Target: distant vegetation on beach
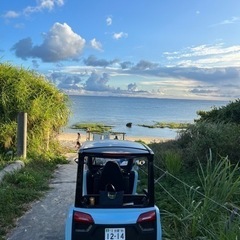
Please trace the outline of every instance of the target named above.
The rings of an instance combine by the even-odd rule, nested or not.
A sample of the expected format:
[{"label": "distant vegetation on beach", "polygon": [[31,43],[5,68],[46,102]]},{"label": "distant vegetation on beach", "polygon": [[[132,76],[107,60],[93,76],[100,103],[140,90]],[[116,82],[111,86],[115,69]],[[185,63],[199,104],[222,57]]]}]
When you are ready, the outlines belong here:
[{"label": "distant vegetation on beach", "polygon": [[88,131],[99,133],[109,132],[112,128],[112,126],[108,126],[100,123],[78,123],[76,124],[75,124],[70,128],[75,129],[79,129],[83,130]]},{"label": "distant vegetation on beach", "polygon": [[[72,129],[86,130],[84,131],[90,130],[88,131],[102,133],[111,131],[111,130],[113,126],[106,125],[99,123],[77,123],[71,126]],[[184,123],[166,122],[156,122],[156,123],[152,125],[143,124],[139,124],[137,125],[141,127],[154,128],[161,128],[180,129],[185,129],[190,126],[190,123]]]},{"label": "distant vegetation on beach", "polygon": [[190,126],[190,123],[185,123],[169,122],[157,122],[151,125],[143,124],[138,124],[138,126],[150,128],[163,128],[178,129],[185,129]]}]

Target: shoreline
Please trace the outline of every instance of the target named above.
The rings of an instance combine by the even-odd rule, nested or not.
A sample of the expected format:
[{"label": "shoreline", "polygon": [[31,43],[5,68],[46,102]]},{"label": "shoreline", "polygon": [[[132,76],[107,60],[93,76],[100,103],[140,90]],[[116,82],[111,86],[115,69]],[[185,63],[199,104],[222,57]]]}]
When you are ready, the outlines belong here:
[{"label": "shoreline", "polygon": [[[56,138],[62,145],[69,147],[73,147],[76,145],[77,139],[77,133],[66,132],[62,132],[57,135]],[[125,135],[125,139],[123,140],[136,141],[140,140],[147,144],[152,143],[156,143],[165,142],[170,140],[174,140],[171,138],[158,138],[154,137],[138,136],[129,136]],[[81,132],[81,136],[80,141],[82,143],[86,141],[86,134],[82,134]]]}]

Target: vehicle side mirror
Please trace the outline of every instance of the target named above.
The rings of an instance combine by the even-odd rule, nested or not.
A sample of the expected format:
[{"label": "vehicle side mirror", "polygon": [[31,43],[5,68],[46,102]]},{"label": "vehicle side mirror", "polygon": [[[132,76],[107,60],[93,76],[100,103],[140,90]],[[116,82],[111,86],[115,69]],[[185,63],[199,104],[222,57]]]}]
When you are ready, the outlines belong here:
[{"label": "vehicle side mirror", "polygon": [[136,162],[137,166],[143,166],[145,163],[145,161],[143,160],[137,160]]}]

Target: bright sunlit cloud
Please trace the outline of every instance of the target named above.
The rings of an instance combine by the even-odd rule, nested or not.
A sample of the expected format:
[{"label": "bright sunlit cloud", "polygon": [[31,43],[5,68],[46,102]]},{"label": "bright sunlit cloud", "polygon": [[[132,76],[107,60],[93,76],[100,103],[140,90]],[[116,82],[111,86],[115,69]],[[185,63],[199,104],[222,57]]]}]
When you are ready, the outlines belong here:
[{"label": "bright sunlit cloud", "polygon": [[115,33],[113,34],[113,38],[117,40],[123,38],[127,38],[128,36],[128,34],[123,32],[118,32],[120,33]]},{"label": "bright sunlit cloud", "polygon": [[95,39],[93,39],[90,41],[91,47],[97,50],[102,51],[102,44],[94,38]]},{"label": "bright sunlit cloud", "polygon": [[80,36],[72,31],[71,27],[66,24],[55,23],[48,32],[44,34],[44,41],[39,45],[33,45],[31,38],[26,38],[18,41],[12,48],[16,55],[24,60],[30,58],[40,58],[44,62],[56,62],[69,59],[73,59],[77,60],[79,57],[83,49],[85,44],[85,40]]},{"label": "bright sunlit cloud", "polygon": [[240,67],[240,45],[231,46],[226,48],[223,43],[219,43],[214,45],[202,45],[193,47],[189,47],[178,52],[165,52],[164,54],[169,61],[173,61],[175,65],[183,66],[187,67],[191,66],[198,67],[228,67],[232,66],[236,67]]},{"label": "bright sunlit cloud", "polygon": [[[51,11],[56,7],[62,7],[64,4],[64,0],[38,0],[37,2],[36,0],[36,5],[31,6],[27,6],[17,12],[13,10],[9,10],[4,14],[2,16],[7,19],[17,18],[21,16],[22,15],[28,16],[34,13],[40,12],[45,10],[50,11]],[[23,0],[22,2],[24,2]]]},{"label": "bright sunlit cloud", "polygon": [[27,6],[23,11],[24,14],[27,15],[37,12],[44,11],[42,10],[46,10],[50,11],[54,9],[54,7],[59,6],[60,6],[60,7],[64,5],[64,0],[39,0],[41,1],[37,1],[37,5],[33,6]]}]

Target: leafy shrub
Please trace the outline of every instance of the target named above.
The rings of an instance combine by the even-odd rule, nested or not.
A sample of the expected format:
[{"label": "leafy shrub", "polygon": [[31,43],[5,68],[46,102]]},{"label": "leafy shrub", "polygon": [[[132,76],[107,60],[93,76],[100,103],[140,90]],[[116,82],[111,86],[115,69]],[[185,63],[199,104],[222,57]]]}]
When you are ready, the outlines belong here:
[{"label": "leafy shrub", "polygon": [[240,141],[240,126],[233,124],[215,123],[201,122],[191,126],[184,131],[179,133],[178,143],[180,147],[183,151],[184,159],[190,166],[195,165],[195,167],[198,160],[205,162],[210,148],[213,154],[213,158],[216,159],[220,156],[228,156],[232,163],[237,163],[240,159],[240,151],[239,147]]},{"label": "leafy shrub", "polygon": [[53,138],[60,128],[67,124],[69,115],[68,97],[47,81],[40,75],[34,72],[14,67],[8,64],[0,64],[0,91],[1,95],[0,102],[0,150],[6,150],[10,148],[14,148],[16,144],[16,120],[19,112],[26,112],[28,115],[27,123],[28,133],[28,152],[42,153],[47,150],[49,139]]},{"label": "leafy shrub", "polygon": [[225,106],[219,107],[220,108],[214,107],[212,110],[208,111],[198,111],[197,113],[200,117],[200,119],[194,121],[199,122],[209,122],[216,123],[220,122],[229,123],[233,123],[240,124],[240,99],[238,99],[233,102],[231,102]]}]

